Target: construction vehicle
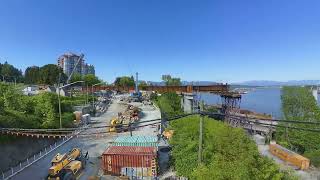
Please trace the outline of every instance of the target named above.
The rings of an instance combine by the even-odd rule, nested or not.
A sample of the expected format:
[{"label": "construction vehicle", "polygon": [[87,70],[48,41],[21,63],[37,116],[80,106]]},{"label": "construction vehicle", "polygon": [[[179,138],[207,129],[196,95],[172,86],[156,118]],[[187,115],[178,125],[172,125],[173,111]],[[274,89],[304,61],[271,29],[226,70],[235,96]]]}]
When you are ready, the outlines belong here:
[{"label": "construction vehicle", "polygon": [[126,131],[130,130],[130,124],[131,122],[127,119],[123,119],[122,115],[121,114],[120,112],[118,116],[119,117],[115,117],[111,119],[110,124],[109,132],[118,132],[116,133],[123,132],[128,132]]},{"label": "construction vehicle", "polygon": [[84,155],[79,148],[73,148],[72,150],[65,154],[61,154],[59,153],[52,159],[51,164],[52,165],[49,169],[48,175],[47,178],[49,180],[75,180],[82,170],[86,167],[86,163],[88,159],[88,152]]},{"label": "construction vehicle", "polygon": [[119,120],[120,119],[115,117],[111,119],[110,124],[109,132],[116,132],[118,133],[123,131],[123,127],[122,122]]}]

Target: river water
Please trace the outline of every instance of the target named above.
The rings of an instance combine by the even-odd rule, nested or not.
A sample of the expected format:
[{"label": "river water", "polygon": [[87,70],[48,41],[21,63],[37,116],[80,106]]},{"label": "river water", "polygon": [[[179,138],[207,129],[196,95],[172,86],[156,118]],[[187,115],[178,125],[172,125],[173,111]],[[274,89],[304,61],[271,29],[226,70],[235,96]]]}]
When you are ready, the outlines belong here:
[{"label": "river water", "polygon": [[[281,88],[279,87],[273,87],[271,88],[257,88],[253,91],[249,91],[248,94],[243,94],[241,99],[241,103],[240,105],[241,109],[245,109],[261,113],[271,114],[273,117],[278,118],[282,118],[281,101]],[[208,93],[201,93],[198,95],[198,99],[204,100],[205,103],[214,105],[217,104],[221,104],[221,100],[220,96]],[[318,93],[318,106],[320,103],[320,97]]]},{"label": "river water", "polygon": [[[271,115],[276,118],[281,118],[282,116],[281,105],[281,88],[258,88],[254,90],[247,93],[249,94],[243,94],[241,99],[241,103],[240,105],[241,109],[245,109],[261,113],[273,114]],[[220,96],[208,93],[199,93],[198,98],[202,100],[207,104],[221,104],[221,100]]]}]

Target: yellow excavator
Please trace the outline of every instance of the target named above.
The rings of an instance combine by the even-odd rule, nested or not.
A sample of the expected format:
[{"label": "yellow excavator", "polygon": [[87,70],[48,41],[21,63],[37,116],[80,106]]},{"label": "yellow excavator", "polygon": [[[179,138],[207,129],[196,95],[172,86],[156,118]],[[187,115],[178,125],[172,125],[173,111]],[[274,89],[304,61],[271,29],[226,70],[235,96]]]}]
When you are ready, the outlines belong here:
[{"label": "yellow excavator", "polygon": [[109,132],[121,132],[122,130],[122,123],[120,122],[118,118],[115,117],[111,119],[110,124]]},{"label": "yellow excavator", "polygon": [[128,131],[130,127],[129,126],[126,122],[125,125],[123,120],[119,120],[119,118],[115,117],[111,119],[110,124],[109,132],[118,132],[116,133],[124,132]]},{"label": "yellow excavator", "polygon": [[88,152],[84,155],[81,150],[81,149],[77,148],[73,148],[72,150],[65,154],[61,154],[59,153],[52,159],[51,164],[52,165],[49,169],[49,170],[47,178],[49,180],[75,180],[76,178],[85,167],[88,159]]}]

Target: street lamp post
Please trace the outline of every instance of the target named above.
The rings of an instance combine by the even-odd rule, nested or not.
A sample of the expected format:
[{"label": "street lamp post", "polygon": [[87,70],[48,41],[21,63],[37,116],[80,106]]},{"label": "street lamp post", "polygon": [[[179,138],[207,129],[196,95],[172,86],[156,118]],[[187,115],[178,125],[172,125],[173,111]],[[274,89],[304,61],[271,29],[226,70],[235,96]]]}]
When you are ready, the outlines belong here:
[{"label": "street lamp post", "polygon": [[93,87],[99,85],[103,83],[104,82],[99,82],[101,83],[93,84],[91,90],[93,97],[93,108],[95,108],[94,100],[94,96]]},{"label": "street lamp post", "polygon": [[78,83],[83,82],[85,81],[78,81],[64,85],[65,86],[60,87],[60,82],[61,74],[59,74],[59,81],[58,92],[58,96],[59,110],[59,114],[60,126],[60,130],[62,127],[62,123],[61,108],[61,104],[60,95],[60,91],[62,88]]}]

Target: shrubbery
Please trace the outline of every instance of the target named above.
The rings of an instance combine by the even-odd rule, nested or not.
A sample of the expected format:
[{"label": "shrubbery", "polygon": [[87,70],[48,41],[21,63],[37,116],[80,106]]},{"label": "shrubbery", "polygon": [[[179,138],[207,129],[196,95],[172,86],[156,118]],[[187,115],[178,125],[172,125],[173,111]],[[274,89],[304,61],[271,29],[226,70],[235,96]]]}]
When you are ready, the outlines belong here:
[{"label": "shrubbery", "polygon": [[183,176],[192,179],[206,180],[209,179],[228,179],[232,180],[237,179],[297,179],[287,172],[282,172],[276,164],[272,160],[260,156],[255,144],[242,129],[230,127],[221,122],[219,122],[209,118],[204,118],[203,140],[202,163],[199,167],[197,162],[198,156],[199,130],[199,116],[191,116],[171,122],[170,124],[174,131],[174,134],[170,142],[173,148],[172,153],[172,163],[179,176]]},{"label": "shrubbery", "polygon": [[179,96],[175,93],[165,93],[158,97],[154,97],[153,96],[154,100],[164,114],[169,117],[175,116],[183,113],[181,106],[181,97]]},{"label": "shrubbery", "polygon": [[[0,83],[0,127],[6,127],[29,128],[59,128],[58,99],[57,94],[53,93],[42,93],[38,95],[34,96],[25,96],[16,90],[13,86],[6,84]],[[63,102],[69,98],[62,97],[62,121],[63,127],[71,127],[74,119],[72,111],[72,106],[69,104]]]}]

